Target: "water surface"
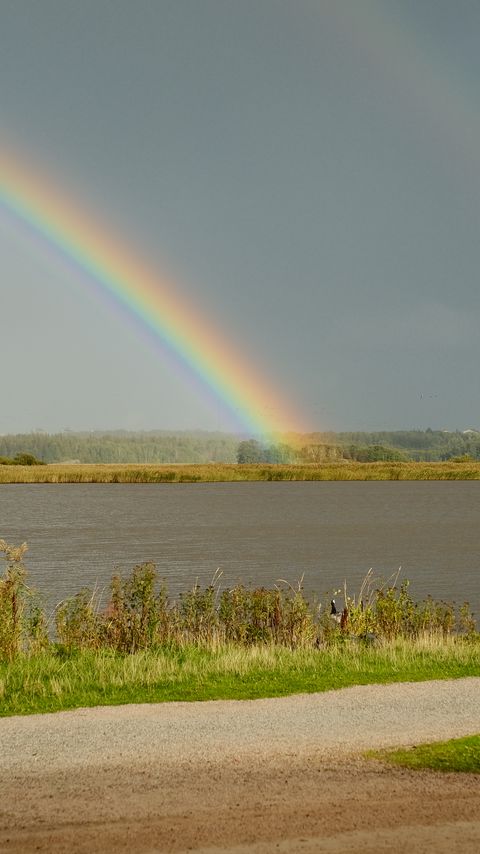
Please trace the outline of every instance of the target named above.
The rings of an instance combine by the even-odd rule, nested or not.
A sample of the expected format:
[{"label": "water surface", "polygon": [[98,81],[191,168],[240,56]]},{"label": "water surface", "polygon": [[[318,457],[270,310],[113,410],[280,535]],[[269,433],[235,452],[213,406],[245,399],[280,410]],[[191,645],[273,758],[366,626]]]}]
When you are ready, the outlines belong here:
[{"label": "water surface", "polygon": [[468,599],[478,614],[480,610],[480,482],[439,482],[363,482],[175,484],[44,484],[0,486],[0,536],[13,543],[28,541],[27,565],[32,583],[44,593],[50,609],[60,600],[86,586],[105,586],[115,568],[126,574],[134,564],[152,559],[174,596],[198,580],[207,584],[220,566],[225,584],[273,585],[280,578],[294,583],[304,575],[306,589],[323,597],[346,582],[353,593],[370,567],[386,578],[402,567],[401,578],[410,578],[415,597],[428,595],[460,602]]}]

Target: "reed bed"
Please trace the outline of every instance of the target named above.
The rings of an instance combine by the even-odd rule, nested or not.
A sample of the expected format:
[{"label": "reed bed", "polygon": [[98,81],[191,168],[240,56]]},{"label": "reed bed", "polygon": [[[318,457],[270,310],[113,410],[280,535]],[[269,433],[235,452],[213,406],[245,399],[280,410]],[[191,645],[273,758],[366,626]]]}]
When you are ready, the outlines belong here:
[{"label": "reed bed", "polygon": [[222,464],[216,463],[199,465],[77,464],[51,464],[39,466],[0,465],[0,484],[17,483],[174,483],[264,481],[350,481],[391,480],[480,480],[480,462],[386,462],[364,463],[344,460],[332,463],[283,465],[263,464]]}]

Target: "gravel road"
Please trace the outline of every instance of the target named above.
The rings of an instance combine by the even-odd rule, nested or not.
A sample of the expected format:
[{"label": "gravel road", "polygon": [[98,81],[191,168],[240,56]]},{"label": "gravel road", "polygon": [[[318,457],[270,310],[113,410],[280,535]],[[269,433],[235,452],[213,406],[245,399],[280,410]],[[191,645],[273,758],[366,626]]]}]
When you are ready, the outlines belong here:
[{"label": "gravel road", "polygon": [[[480,677],[459,680],[355,687],[333,692],[251,701],[225,701],[106,707],[43,715],[0,719],[0,851],[227,851],[345,851],[430,850],[434,841],[439,852],[447,839],[452,853],[461,823],[462,852],[480,850],[480,779],[471,775],[440,775],[392,769],[358,758],[362,750],[442,739],[480,732]],[[392,802],[401,804],[400,814],[391,809]]]}]

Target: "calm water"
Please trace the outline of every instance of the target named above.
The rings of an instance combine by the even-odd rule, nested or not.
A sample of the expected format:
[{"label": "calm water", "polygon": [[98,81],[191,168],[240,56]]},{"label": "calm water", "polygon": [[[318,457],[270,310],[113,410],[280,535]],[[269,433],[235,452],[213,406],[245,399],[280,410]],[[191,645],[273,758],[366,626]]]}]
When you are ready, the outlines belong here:
[{"label": "calm water", "polygon": [[479,615],[480,609],[480,482],[278,483],[113,485],[0,485],[0,536],[13,543],[28,541],[27,563],[32,583],[43,592],[50,608],[83,586],[106,585],[115,567],[126,573],[134,564],[153,559],[173,595],[191,586],[195,579],[208,584],[218,566],[222,568],[224,584],[240,582],[269,586],[281,578],[293,583],[304,574],[306,590],[323,595],[346,582],[353,593],[369,567],[386,578],[402,567],[401,578],[410,578],[415,597],[427,595],[459,601],[468,600]]}]

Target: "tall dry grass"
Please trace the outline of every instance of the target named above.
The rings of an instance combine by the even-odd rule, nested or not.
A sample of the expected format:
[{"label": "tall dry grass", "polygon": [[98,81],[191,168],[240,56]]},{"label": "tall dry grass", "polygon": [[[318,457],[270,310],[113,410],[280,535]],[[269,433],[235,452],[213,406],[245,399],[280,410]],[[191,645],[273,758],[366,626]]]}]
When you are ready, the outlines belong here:
[{"label": "tall dry grass", "polygon": [[350,481],[393,480],[480,480],[480,462],[386,462],[364,463],[343,460],[336,463],[290,465],[248,464],[243,465],[214,463],[205,465],[73,464],[50,464],[42,466],[0,466],[0,484],[15,483],[175,483],[261,481]]},{"label": "tall dry grass", "polygon": [[6,564],[6,568],[0,579],[0,660],[11,660],[25,652],[34,652],[44,648],[48,645],[46,617],[37,595],[26,583],[27,572],[23,562],[27,547],[26,542],[19,546],[10,545],[0,538],[0,557]]}]

